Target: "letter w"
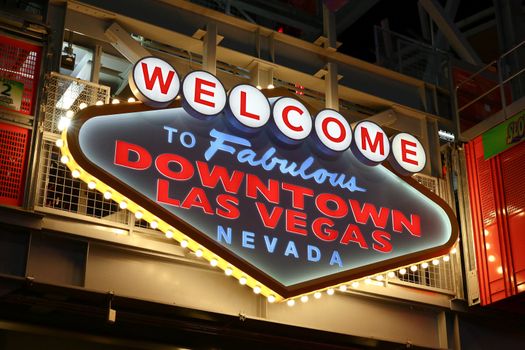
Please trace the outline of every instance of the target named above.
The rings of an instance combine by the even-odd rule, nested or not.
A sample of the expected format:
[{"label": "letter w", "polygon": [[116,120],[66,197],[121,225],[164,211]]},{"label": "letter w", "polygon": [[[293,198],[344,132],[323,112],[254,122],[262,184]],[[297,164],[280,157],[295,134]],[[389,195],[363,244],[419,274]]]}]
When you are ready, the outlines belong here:
[{"label": "letter w", "polygon": [[148,70],[148,67],[146,63],[141,63],[145,82],[146,89],[153,90],[155,84],[158,79],[159,82],[160,90],[163,94],[167,94],[169,88],[174,77],[175,71],[169,71],[166,81],[164,81],[161,68],[156,66],[155,67],[150,77]]},{"label": "letter w", "polygon": [[209,188],[213,188],[217,187],[219,181],[222,183],[223,187],[227,192],[235,194],[237,193],[244,177],[244,172],[234,170],[230,177],[227,170],[227,169],[221,166],[213,166],[211,172],[207,164],[208,163],[197,161],[198,170],[202,185]]}]

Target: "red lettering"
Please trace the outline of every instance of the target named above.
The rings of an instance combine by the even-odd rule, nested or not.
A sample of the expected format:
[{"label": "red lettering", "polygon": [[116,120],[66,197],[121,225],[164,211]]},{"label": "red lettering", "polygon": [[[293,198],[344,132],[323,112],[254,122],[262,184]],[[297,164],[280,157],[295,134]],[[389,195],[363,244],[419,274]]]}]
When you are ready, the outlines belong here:
[{"label": "red lettering", "polygon": [[[185,158],[181,156],[174,154],[162,154],[157,157],[155,161],[156,167],[160,173],[166,177],[174,180],[183,181],[190,179],[194,173],[194,168],[192,164]],[[175,163],[180,167],[180,171],[174,171],[168,167],[170,163]]]},{"label": "red lettering", "polygon": [[[136,170],[144,170],[148,168],[151,164],[152,158],[148,151],[144,148],[140,146],[122,141],[117,139],[115,147],[115,151],[114,164],[124,167],[130,168]],[[130,153],[134,152],[138,159],[134,161],[130,160]]]},{"label": "red lettering", "polygon": [[346,245],[351,242],[353,243],[357,243],[362,249],[368,249],[368,245],[361,232],[358,226],[353,224],[349,224],[346,229],[340,242],[341,244],[345,244]]},{"label": "red lettering", "polygon": [[275,206],[272,210],[271,214],[268,213],[268,209],[267,208],[264,204],[260,202],[255,202],[256,206],[261,219],[265,227],[269,228],[274,229],[278,223],[280,218],[281,217],[283,212],[283,208],[281,207]]},{"label": "red lettering", "polygon": [[[348,207],[345,202],[342,198],[336,195],[329,193],[322,193],[316,197],[315,201],[316,205],[320,212],[327,216],[335,218],[341,218],[347,215],[348,211]],[[328,202],[335,203],[336,207],[335,209],[329,208]]]},{"label": "red lettering", "polygon": [[216,199],[217,204],[222,208],[216,208],[216,214],[222,217],[229,219],[236,219],[240,217],[240,212],[238,208],[239,202],[238,198],[231,195],[223,194],[219,194]]},{"label": "red lettering", "polygon": [[[414,142],[403,139],[401,139],[401,145],[402,161],[416,166],[419,164],[417,160],[418,159],[412,159],[408,158],[408,155],[415,156],[417,155],[417,144]],[[416,149],[414,150],[408,150],[407,147],[412,147]]]},{"label": "red lettering", "polygon": [[290,123],[288,115],[290,111],[294,111],[298,113],[301,115],[304,113],[299,107],[291,105],[292,106],[287,106],[284,108],[282,113],[283,121],[287,127],[293,131],[299,132],[304,130],[302,126],[294,126],[294,125]]},{"label": "red lettering", "polygon": [[304,187],[291,184],[287,183],[282,183],[281,187],[282,187],[283,190],[290,191],[292,194],[292,206],[296,209],[304,209],[304,197],[307,196],[311,197],[314,195],[314,191],[310,189]]},{"label": "red lettering", "polygon": [[180,205],[180,201],[177,199],[170,198],[170,182],[167,180],[162,179],[158,179],[157,182],[157,203],[167,204],[172,206],[177,207]]},{"label": "red lettering", "polygon": [[151,77],[149,76],[148,67],[146,63],[142,62],[141,65],[142,67],[145,84],[146,89],[151,90],[153,89],[156,82],[158,79],[160,87],[161,94],[167,94],[170,86],[176,72],[170,70],[167,77],[166,81],[164,81],[161,68],[156,66],[153,70]]},{"label": "red lettering", "polygon": [[213,214],[212,208],[206,195],[203,189],[197,187],[193,187],[188,194],[182,203],[180,208],[189,209],[195,207],[202,209],[203,212],[207,214]]},{"label": "red lettering", "polygon": [[[320,239],[327,242],[332,241],[336,239],[338,235],[338,231],[334,229],[330,229],[334,226],[334,222],[331,219],[323,217],[319,217],[313,221],[312,225],[311,225],[313,233]],[[324,228],[324,226],[328,226],[328,228]]]},{"label": "red lettering", "polygon": [[256,176],[252,174],[246,174],[246,196],[249,198],[257,199],[257,192],[261,193],[267,201],[275,204],[279,204],[279,181],[270,179],[268,181],[268,185],[264,184],[262,180]]},{"label": "red lettering", "polygon": [[240,94],[240,114],[243,116],[257,120],[261,119],[259,115],[248,112],[247,113],[246,104],[246,95],[247,95],[245,91],[241,91]]},{"label": "red lettering", "polygon": [[390,209],[381,207],[378,214],[377,209],[373,204],[369,203],[365,203],[361,209],[359,202],[355,200],[350,199],[349,201],[356,223],[363,224],[367,224],[370,217],[376,228],[385,228],[387,224]]},{"label": "red lettering", "polygon": [[210,188],[216,188],[219,181],[220,181],[224,190],[230,193],[237,194],[240,186],[244,177],[244,173],[240,171],[233,171],[232,175],[228,176],[228,171],[225,167],[219,166],[213,166],[211,173],[207,163],[199,161],[197,161],[197,169],[201,180],[202,186]]},{"label": "red lettering", "polygon": [[410,220],[402,213],[397,210],[392,210],[392,221],[393,231],[401,233],[403,230],[403,226],[412,236],[421,237],[420,215],[410,214]]},{"label": "red lettering", "polygon": [[292,210],[286,210],[286,231],[292,233],[306,235],[307,233],[306,229],[304,229],[306,226],[306,222],[305,220],[307,217],[306,213],[298,211]]},{"label": "red lettering", "polygon": [[392,251],[392,246],[390,240],[390,234],[387,232],[379,230],[375,230],[372,234],[372,238],[376,241],[372,244],[373,249],[379,252],[384,253],[388,253]]},{"label": "red lettering", "polygon": [[[346,137],[346,131],[345,127],[341,121],[333,117],[326,117],[322,122],[322,131],[329,140],[336,143],[342,142]],[[340,134],[338,137],[334,137],[329,133],[328,129],[328,125],[331,121],[337,124],[340,130]]]},{"label": "red lettering", "polygon": [[212,101],[202,99],[201,95],[205,95],[213,97],[214,96],[214,92],[212,91],[203,89],[203,86],[206,86],[214,88],[216,87],[216,83],[211,81],[209,81],[199,78],[195,78],[195,93],[194,102],[202,104],[211,107],[215,107],[215,103]]},{"label": "red lettering", "polygon": [[364,150],[368,149],[367,148],[367,144],[370,148],[371,152],[375,153],[378,147],[381,155],[385,155],[384,144],[384,139],[383,135],[385,135],[381,132],[377,132],[374,139],[373,143],[366,127],[362,127],[361,130],[362,139],[361,142],[361,148]]}]

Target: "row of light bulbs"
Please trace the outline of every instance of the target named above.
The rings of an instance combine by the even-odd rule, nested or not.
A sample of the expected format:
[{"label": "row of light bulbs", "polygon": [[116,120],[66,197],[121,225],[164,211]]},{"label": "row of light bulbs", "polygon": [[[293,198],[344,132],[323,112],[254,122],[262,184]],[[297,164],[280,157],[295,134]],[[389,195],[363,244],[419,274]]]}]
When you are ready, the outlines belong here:
[{"label": "row of light bulbs", "polygon": [[[133,211],[137,220],[146,219],[149,223],[150,229],[159,229],[159,225],[162,224],[162,230],[167,238],[171,239],[178,238],[179,243],[182,248],[192,250],[196,257],[201,258],[205,256],[212,267],[218,267],[222,268],[227,276],[233,276],[238,278],[240,284],[250,286],[255,294],[259,294],[263,293],[266,297],[269,303],[274,303],[277,299],[276,294],[267,288],[259,284],[252,278],[243,273],[223,260],[213,255],[213,253],[207,250],[188,238],[184,234],[158,219],[152,214],[145,211],[134,203],[129,201],[126,197],[113,191],[80,169],[70,157],[65,140],[65,131],[69,125],[74,112],[68,109],[65,119],[69,122],[63,122],[63,117],[59,122],[58,127],[60,131],[64,131],[61,138],[56,141],[56,146],[62,150],[62,155],[60,161],[71,169],[71,174],[73,178],[79,178],[83,177],[89,189],[96,189],[101,192],[106,200],[114,199],[115,195],[122,198],[118,201],[120,209]],[[291,307],[295,305],[297,300],[303,303],[307,303],[311,294],[316,299],[320,299],[323,294],[321,290],[295,298],[287,299],[287,305]],[[380,274],[362,279],[363,282],[368,285],[374,284],[382,286],[385,279],[384,274]],[[410,266],[400,268],[397,272],[401,275],[405,275],[409,270],[413,272],[418,271],[419,265],[415,264]],[[420,263],[421,269],[426,269],[431,265],[436,266],[440,264],[440,259],[434,259]],[[360,285],[360,281],[356,280],[349,284],[350,288],[357,289]],[[337,287],[339,291],[344,292],[348,291],[348,284],[342,284]],[[335,288],[328,288],[323,291],[330,296],[335,294]],[[386,277],[391,278],[396,278],[396,271],[390,271],[386,273]],[[450,255],[445,255],[441,259],[447,263],[450,259]],[[86,108],[88,104],[82,103],[79,106],[80,110]],[[116,104],[120,103],[119,99],[114,99],[111,104]],[[99,106],[105,104],[101,101],[97,101],[95,105]],[[458,251],[454,247],[449,253],[454,254]],[[135,98],[128,98],[129,103],[135,102]]]}]

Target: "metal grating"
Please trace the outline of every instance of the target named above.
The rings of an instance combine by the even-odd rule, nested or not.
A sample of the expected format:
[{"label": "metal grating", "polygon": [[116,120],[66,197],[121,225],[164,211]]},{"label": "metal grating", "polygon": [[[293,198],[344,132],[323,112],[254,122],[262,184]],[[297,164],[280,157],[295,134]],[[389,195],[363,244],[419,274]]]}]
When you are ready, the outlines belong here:
[{"label": "metal grating", "polygon": [[0,204],[22,206],[24,191],[24,177],[26,156],[30,130],[0,122]]},{"label": "metal grating", "polygon": [[433,288],[451,291],[454,292],[454,283],[452,271],[452,266],[454,259],[446,261],[442,259],[436,259],[437,266],[430,262],[428,263],[428,267],[424,268],[420,265],[417,265],[417,270],[413,271],[409,268],[407,268],[405,273],[396,272],[396,276],[399,280],[404,282],[423,286]]},{"label": "metal grating", "polygon": [[39,80],[41,53],[41,47],[17,40],[4,36],[0,36],[0,77],[16,81],[24,84],[21,106],[19,112],[28,115],[32,115]]},{"label": "metal grating", "polygon": [[95,218],[107,220],[118,223],[127,224],[128,220],[128,212],[120,209],[116,203],[110,200],[106,200],[98,191],[88,189],[83,182],[73,178],[69,169],[60,162],[60,150],[54,145],[54,141],[46,140],[43,145],[40,162],[41,166],[40,170],[41,174],[40,194],[38,200],[38,206],[51,208]]},{"label": "metal grating", "polygon": [[45,112],[44,131],[58,134],[59,132],[57,128],[60,118],[65,117],[68,110],[75,112],[79,110],[82,103],[89,105],[93,105],[98,101],[105,103],[109,103],[110,92],[110,88],[106,86],[91,83],[56,73],[51,73],[46,82],[46,91],[47,95]]}]

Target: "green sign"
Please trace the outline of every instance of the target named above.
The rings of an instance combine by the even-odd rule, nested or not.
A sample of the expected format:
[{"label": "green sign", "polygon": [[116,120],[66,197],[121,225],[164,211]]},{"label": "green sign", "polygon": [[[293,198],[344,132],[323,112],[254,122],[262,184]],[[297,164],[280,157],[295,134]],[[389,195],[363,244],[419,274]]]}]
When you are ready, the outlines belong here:
[{"label": "green sign", "polygon": [[20,82],[0,77],[0,106],[6,107],[14,110],[19,111],[21,106],[23,92],[24,88],[24,84]]},{"label": "green sign", "polygon": [[525,136],[524,132],[525,128],[525,110],[518,113],[511,118],[491,129],[482,135],[482,140],[484,151],[484,158],[487,159],[500,153],[524,140]]}]

